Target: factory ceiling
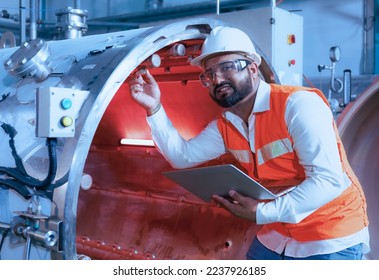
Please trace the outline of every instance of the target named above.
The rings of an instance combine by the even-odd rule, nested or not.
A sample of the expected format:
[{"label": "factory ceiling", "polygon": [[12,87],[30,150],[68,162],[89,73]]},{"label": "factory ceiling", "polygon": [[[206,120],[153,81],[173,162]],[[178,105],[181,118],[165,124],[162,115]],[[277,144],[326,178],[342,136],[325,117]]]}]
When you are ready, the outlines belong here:
[{"label": "factory ceiling", "polygon": [[[127,13],[116,15],[111,15],[104,17],[98,17],[88,14],[85,6],[78,4],[78,7],[66,7],[70,9],[77,11],[82,11],[86,14],[84,19],[86,27],[84,31],[85,35],[91,35],[133,29],[149,25],[149,23],[194,17],[242,10],[265,5],[270,5],[269,1],[257,0],[253,1],[245,0],[231,0],[229,1],[209,1],[187,4],[181,4],[173,6],[164,6],[162,0],[160,6],[152,8],[147,7],[142,11],[132,11]],[[21,40],[20,37],[26,40],[33,39],[31,28],[34,21],[35,22],[37,37],[48,40],[64,39],[59,34],[59,16],[57,21],[53,22],[53,20],[47,21],[40,20],[37,15],[35,19],[28,12],[17,14],[11,14],[7,11],[3,10],[0,16],[0,34],[9,31],[14,33],[18,46]],[[35,6],[36,12],[38,15],[38,6]],[[54,18],[50,14],[47,18]],[[25,34],[23,38],[22,31]]]}]

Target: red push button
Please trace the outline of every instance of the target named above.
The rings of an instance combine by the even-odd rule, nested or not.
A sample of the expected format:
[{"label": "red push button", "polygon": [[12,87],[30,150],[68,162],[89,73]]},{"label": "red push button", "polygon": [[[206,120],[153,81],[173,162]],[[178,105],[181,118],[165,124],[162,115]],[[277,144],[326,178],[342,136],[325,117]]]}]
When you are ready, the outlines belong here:
[{"label": "red push button", "polygon": [[288,37],[288,44],[290,45],[296,43],[296,38],[294,34],[289,34]]}]

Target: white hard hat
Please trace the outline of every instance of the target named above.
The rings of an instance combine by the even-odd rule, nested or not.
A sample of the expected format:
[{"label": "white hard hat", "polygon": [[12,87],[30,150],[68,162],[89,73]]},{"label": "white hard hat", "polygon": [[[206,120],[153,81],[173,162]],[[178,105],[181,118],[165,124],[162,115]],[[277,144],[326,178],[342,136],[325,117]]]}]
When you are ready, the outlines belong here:
[{"label": "white hard hat", "polygon": [[216,54],[228,53],[232,53],[236,52],[245,54],[249,57],[259,66],[261,62],[261,58],[256,51],[253,43],[246,33],[236,28],[228,27],[224,27],[218,26],[213,29],[210,34],[205,40],[203,44],[202,49],[201,55],[195,58],[191,61],[191,65],[197,66],[201,66],[202,61],[209,56],[212,56]]}]

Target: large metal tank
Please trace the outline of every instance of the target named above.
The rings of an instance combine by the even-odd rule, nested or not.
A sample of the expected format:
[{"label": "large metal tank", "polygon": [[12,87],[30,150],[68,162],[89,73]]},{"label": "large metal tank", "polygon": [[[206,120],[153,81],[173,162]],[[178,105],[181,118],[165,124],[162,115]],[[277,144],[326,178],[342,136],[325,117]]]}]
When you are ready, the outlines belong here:
[{"label": "large metal tank", "polygon": [[[160,172],[172,169],[155,147],[120,145],[121,139],[151,139],[144,111],[131,101],[125,81],[137,68],[148,67],[160,83],[163,103],[172,120],[184,137],[189,138],[195,135],[220,112],[198,80],[199,69],[189,65],[190,60],[199,53],[202,42],[214,27],[225,23],[208,19],[195,19],[166,25],[58,41],[45,42],[37,39],[20,47],[0,50],[0,58],[5,68],[0,74],[0,143],[0,208],[0,229],[2,236],[1,259],[75,259],[79,258],[112,259],[242,259],[258,227],[248,222],[232,216],[222,209],[200,200],[162,176]],[[260,68],[263,78],[269,82],[277,82],[276,75],[265,59]],[[222,157],[207,164],[215,164],[230,161],[230,158]]]},{"label": "large metal tank", "polygon": [[360,181],[364,189],[367,200],[369,220],[370,223],[369,228],[371,239],[371,252],[366,255],[366,259],[379,259],[379,244],[378,240],[379,232],[379,219],[377,214],[379,210],[379,191],[378,187],[379,177],[379,86],[379,79],[376,79],[362,92],[354,102],[349,104],[338,118],[338,128],[349,160],[352,167]]}]

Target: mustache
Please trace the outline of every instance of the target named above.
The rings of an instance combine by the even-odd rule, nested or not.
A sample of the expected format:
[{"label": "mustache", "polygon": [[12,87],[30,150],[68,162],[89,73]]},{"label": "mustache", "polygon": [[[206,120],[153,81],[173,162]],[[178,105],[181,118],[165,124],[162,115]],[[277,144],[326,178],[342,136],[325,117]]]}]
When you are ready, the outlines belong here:
[{"label": "mustache", "polygon": [[221,82],[222,83],[216,85],[214,88],[213,93],[215,97],[217,94],[218,89],[226,85],[231,87],[233,90],[237,90],[236,89],[233,83],[232,82],[225,81]]}]

